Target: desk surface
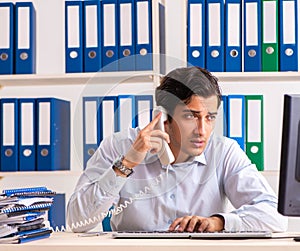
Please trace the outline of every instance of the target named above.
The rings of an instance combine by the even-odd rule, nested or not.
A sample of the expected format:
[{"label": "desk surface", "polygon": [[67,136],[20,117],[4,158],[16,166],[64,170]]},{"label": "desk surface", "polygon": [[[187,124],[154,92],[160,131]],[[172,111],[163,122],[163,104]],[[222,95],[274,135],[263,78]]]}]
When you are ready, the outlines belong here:
[{"label": "desk surface", "polygon": [[52,233],[50,238],[43,239],[21,244],[0,244],[0,250],[11,251],[80,251],[84,250],[93,251],[105,250],[106,251],[122,251],[126,250],[135,251],[151,251],[155,250],[160,251],[197,251],[201,250],[210,251],[253,251],[253,247],[260,251],[281,251],[285,249],[289,251],[300,251],[300,242],[295,242],[292,238],[274,239],[221,240],[209,240],[175,239],[112,239],[110,234],[99,236],[79,237],[79,235],[74,233]]}]

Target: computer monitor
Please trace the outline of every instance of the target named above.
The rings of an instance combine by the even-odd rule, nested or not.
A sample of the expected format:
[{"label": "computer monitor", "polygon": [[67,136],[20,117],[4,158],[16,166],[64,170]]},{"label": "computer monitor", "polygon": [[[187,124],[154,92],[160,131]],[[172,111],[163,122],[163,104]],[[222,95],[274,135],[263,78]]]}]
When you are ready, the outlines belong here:
[{"label": "computer monitor", "polygon": [[279,186],[279,192],[278,211],[282,214],[288,216],[300,216],[300,95],[284,95],[283,125],[282,130],[281,155],[280,167]]}]

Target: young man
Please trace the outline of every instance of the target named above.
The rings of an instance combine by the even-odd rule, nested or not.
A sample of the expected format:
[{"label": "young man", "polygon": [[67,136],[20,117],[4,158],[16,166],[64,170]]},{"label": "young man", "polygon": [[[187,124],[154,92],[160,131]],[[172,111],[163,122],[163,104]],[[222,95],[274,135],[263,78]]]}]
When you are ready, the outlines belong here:
[{"label": "young man", "polygon": [[[156,104],[165,108],[168,113],[168,119],[164,124],[165,132],[155,129],[162,114],[158,114],[143,130],[136,128],[117,133],[103,140],[100,146],[88,162],[87,167],[81,176],[74,192],[69,201],[67,211],[67,222],[74,232],[88,231],[100,223],[104,216],[108,213],[112,215],[111,222],[112,229],[120,231],[124,230],[151,231],[155,230],[202,231],[219,231],[223,230],[238,231],[252,231],[256,230],[285,231],[287,227],[287,220],[277,212],[277,200],[276,196],[264,178],[250,161],[244,152],[234,140],[215,134],[213,130],[218,109],[221,99],[221,93],[216,78],[207,71],[198,67],[178,68],[162,78],[161,85],[155,90]],[[157,153],[161,150],[163,140],[167,141],[175,157],[175,161],[168,165],[162,165]],[[225,211],[228,198],[235,210],[229,212]],[[109,211],[113,204],[114,209]]]}]

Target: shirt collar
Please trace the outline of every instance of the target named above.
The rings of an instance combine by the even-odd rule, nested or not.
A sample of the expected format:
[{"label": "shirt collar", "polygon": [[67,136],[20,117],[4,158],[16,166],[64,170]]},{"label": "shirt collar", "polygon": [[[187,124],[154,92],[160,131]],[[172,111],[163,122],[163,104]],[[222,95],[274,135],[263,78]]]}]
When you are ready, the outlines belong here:
[{"label": "shirt collar", "polygon": [[205,158],[205,153],[204,152],[198,156],[197,155],[194,159],[194,161],[196,161],[204,165],[207,165],[206,156]]},{"label": "shirt collar", "polygon": [[[186,163],[191,162],[189,163],[196,162],[197,162],[203,165],[207,165],[206,156],[205,158],[205,153],[203,153],[195,157],[192,157],[185,162],[183,163],[178,163],[173,165],[173,167],[182,167],[182,166],[186,167]],[[166,165],[166,166],[163,165],[162,167],[165,169],[171,166]]]}]

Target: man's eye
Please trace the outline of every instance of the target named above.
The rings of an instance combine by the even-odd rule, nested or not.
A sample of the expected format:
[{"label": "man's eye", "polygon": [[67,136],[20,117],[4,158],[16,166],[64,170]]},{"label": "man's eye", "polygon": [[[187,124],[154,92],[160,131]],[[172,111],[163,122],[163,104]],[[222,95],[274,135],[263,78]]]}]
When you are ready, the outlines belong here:
[{"label": "man's eye", "polygon": [[187,119],[194,119],[194,115],[192,114],[184,114],[184,118]]},{"label": "man's eye", "polygon": [[209,121],[214,121],[216,118],[216,116],[214,115],[210,115],[207,117]]}]

